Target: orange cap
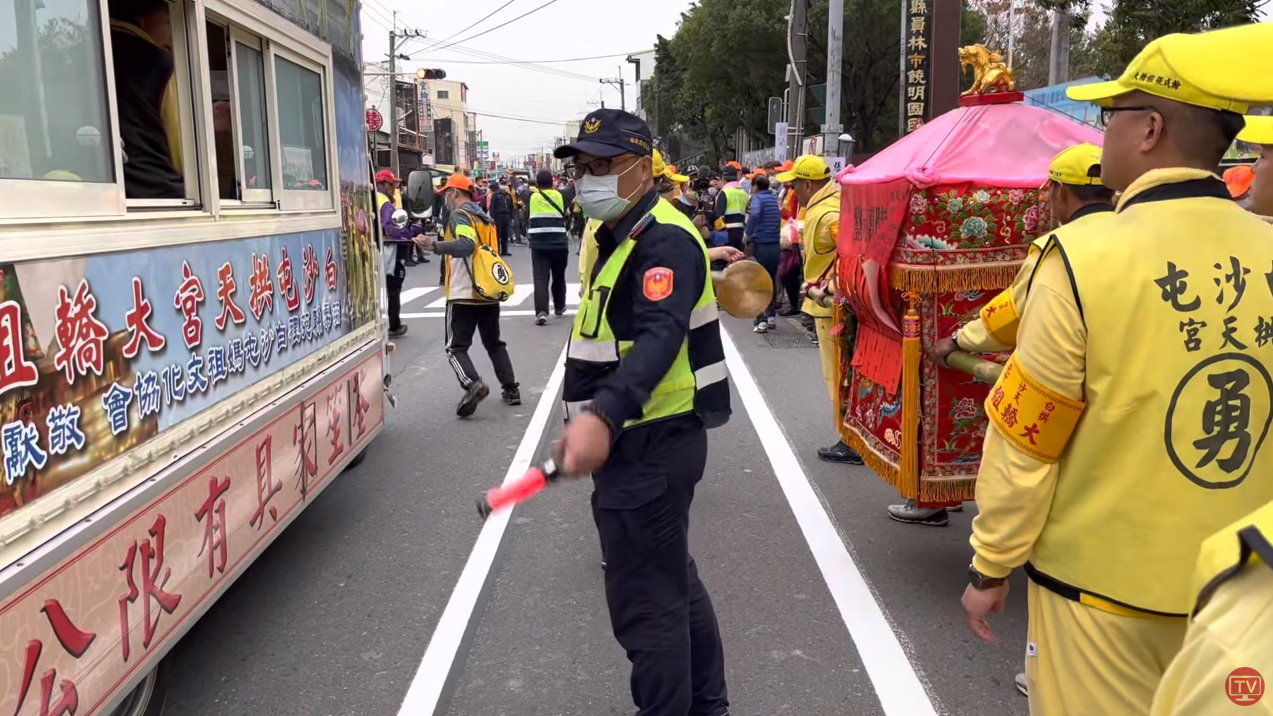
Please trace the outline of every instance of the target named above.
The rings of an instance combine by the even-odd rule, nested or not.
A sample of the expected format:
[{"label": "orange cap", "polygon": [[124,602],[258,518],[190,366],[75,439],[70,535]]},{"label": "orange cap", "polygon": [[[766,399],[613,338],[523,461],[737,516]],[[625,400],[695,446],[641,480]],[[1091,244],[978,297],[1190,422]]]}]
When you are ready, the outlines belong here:
[{"label": "orange cap", "polygon": [[788,172],[794,170],[794,160],[788,159],[779,166],[778,169],[779,172]]},{"label": "orange cap", "polygon": [[1223,173],[1223,179],[1232,198],[1236,199],[1241,197],[1248,192],[1255,176],[1253,169],[1248,163],[1231,167]]},{"label": "orange cap", "polygon": [[726,167],[731,167],[737,170],[742,170],[742,165],[736,161],[732,160],[726,163]]},{"label": "orange cap", "polygon": [[461,189],[471,194],[474,192],[474,186],[470,177],[460,172],[457,172],[450,175],[446,181],[436,192],[441,193],[451,188],[456,188]]}]

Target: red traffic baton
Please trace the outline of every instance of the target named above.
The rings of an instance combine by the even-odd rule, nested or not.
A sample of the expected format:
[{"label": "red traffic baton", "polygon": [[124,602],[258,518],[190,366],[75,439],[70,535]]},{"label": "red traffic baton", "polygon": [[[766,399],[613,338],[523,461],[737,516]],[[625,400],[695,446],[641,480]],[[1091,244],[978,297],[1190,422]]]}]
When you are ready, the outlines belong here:
[{"label": "red traffic baton", "polygon": [[530,468],[524,475],[502,486],[491,489],[477,498],[476,505],[478,513],[482,519],[487,518],[492,512],[514,506],[532,497],[543,489],[548,483],[555,482],[561,475],[555,462],[549,458],[540,466]]}]

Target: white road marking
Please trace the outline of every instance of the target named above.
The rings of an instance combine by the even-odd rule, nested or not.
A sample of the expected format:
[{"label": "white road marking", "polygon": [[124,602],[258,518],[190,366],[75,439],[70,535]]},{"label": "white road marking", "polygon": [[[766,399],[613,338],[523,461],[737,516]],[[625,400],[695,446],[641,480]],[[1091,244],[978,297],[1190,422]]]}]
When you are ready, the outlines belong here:
[{"label": "white road marking", "polygon": [[402,292],[400,299],[401,305],[405,305],[409,302],[438,290],[442,287],[435,286],[433,287],[423,287],[407,289]]},{"label": "white road marking", "polygon": [[[437,625],[399,710],[399,716],[422,716],[436,712],[461,646],[505,533],[512,510],[494,512],[486,520]],[[564,377],[566,350],[564,345],[503,480],[504,485],[524,474],[529,467],[545,430]]]},{"label": "white road marking", "polygon": [[[534,292],[533,283],[526,282],[515,286],[514,292],[504,304],[506,306],[518,306],[525,302],[532,297]],[[568,306],[579,306],[580,283],[566,283],[566,302]],[[446,300],[444,295],[427,304],[426,309],[440,309],[445,307]]]},{"label": "white road marking", "polygon": [[729,371],[751,421],[758,434],[779,483],[834,600],[886,714],[912,716],[923,716],[937,712],[912,664],[803,469],[782,429],[728,332],[722,329],[721,334]]},{"label": "white road marking", "polygon": [[[404,313],[400,314],[400,318],[406,319],[423,318],[442,318],[446,316],[444,311],[428,312]],[[500,314],[501,318],[508,317],[520,317],[518,316],[530,317],[535,315],[533,310],[501,310]],[[564,315],[574,315],[577,311],[573,309],[567,309]]]}]

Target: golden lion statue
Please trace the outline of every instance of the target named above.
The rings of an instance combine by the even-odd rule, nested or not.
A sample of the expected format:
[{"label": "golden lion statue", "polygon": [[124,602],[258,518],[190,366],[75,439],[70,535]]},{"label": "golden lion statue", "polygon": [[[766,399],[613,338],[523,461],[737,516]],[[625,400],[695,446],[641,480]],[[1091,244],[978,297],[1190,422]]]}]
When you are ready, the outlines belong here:
[{"label": "golden lion statue", "polygon": [[982,44],[959,47],[959,56],[961,71],[971,67],[974,72],[974,84],[961,96],[978,95],[996,92],[1010,92],[1015,90],[1015,81],[1013,71],[1006,65],[1002,56]]}]

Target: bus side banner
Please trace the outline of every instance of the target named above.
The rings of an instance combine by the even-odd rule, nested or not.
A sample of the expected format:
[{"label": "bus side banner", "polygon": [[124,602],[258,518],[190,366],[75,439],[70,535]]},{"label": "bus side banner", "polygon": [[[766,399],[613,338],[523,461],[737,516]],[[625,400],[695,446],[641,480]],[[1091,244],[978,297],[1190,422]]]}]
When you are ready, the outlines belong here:
[{"label": "bus side banner", "polygon": [[353,455],[365,447],[383,422],[382,360],[378,353],[329,376],[319,388],[255,431],[206,456],[208,461],[84,547],[67,556],[0,605],[0,713],[17,715],[95,713],[135,675],[152,664],[149,655],[216,598],[217,589],[232,581]]},{"label": "bus side banner", "polygon": [[0,488],[0,521],[212,405],[285,368],[376,317],[369,273],[373,257],[363,248],[344,243],[338,228],[285,235],[183,245],[55,260],[0,264],[0,454],[4,460]]}]

